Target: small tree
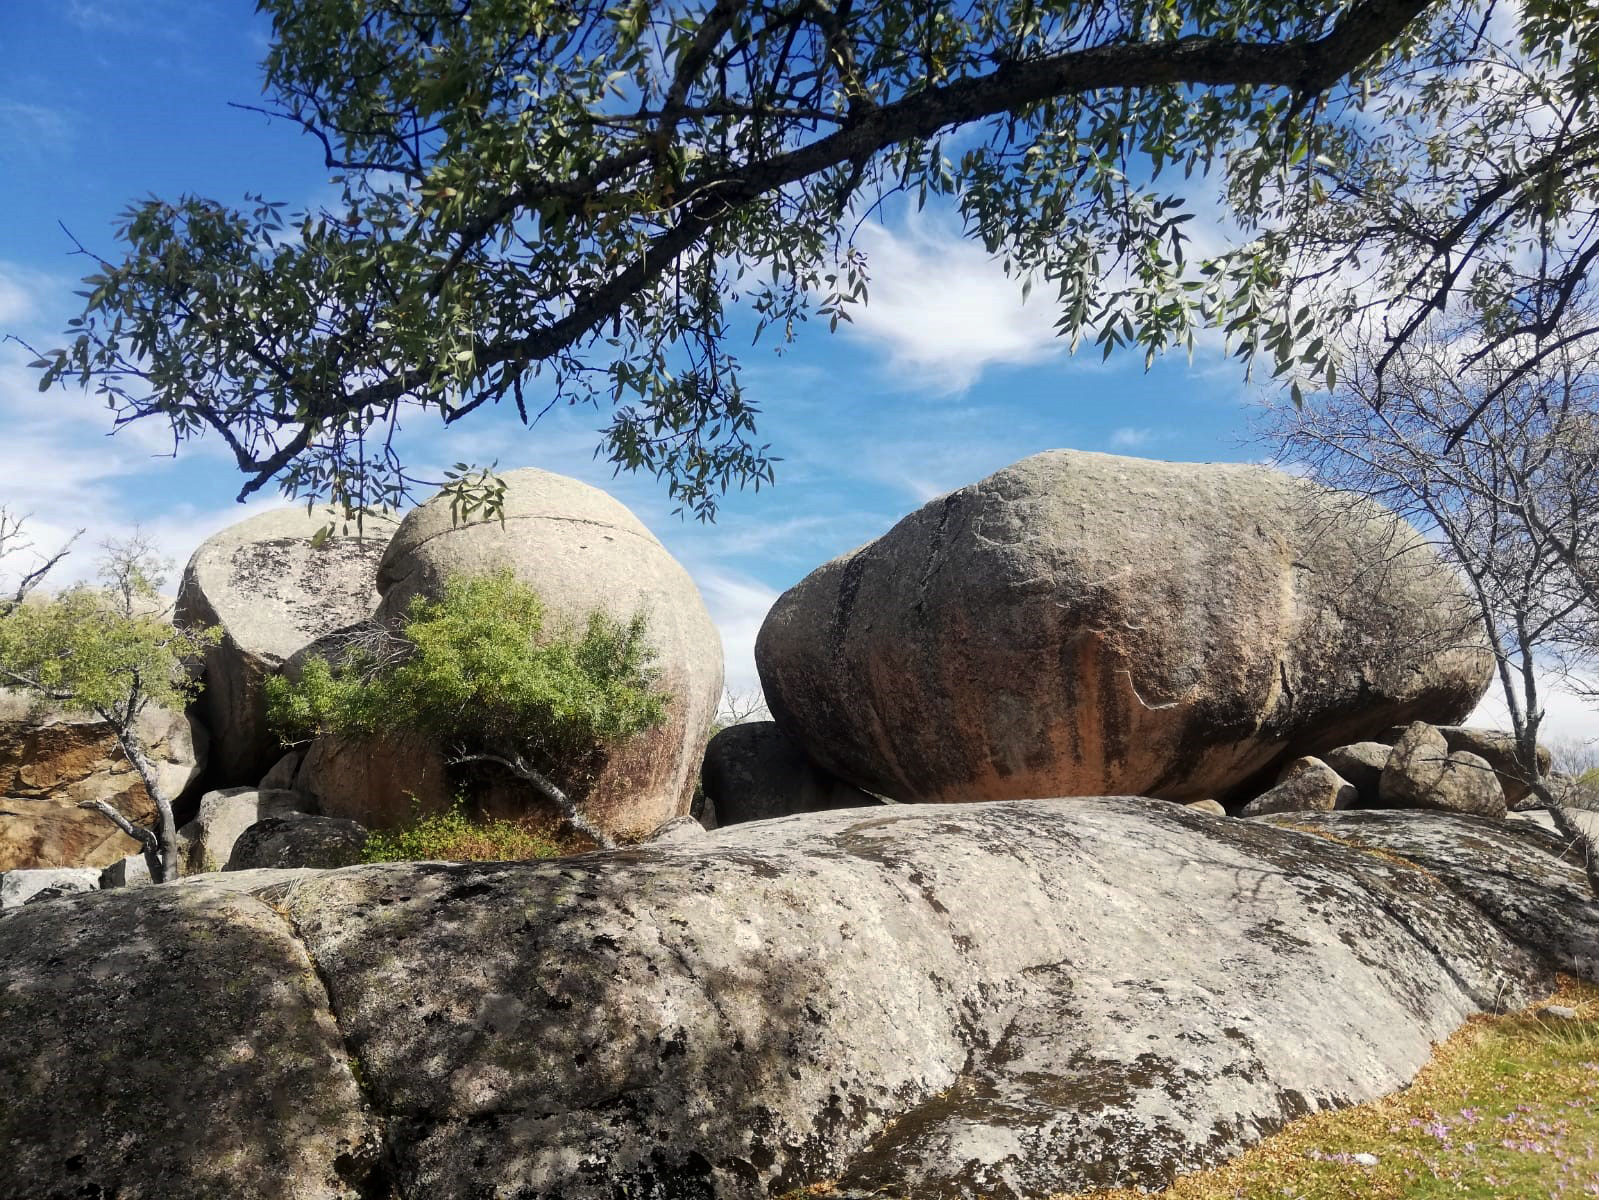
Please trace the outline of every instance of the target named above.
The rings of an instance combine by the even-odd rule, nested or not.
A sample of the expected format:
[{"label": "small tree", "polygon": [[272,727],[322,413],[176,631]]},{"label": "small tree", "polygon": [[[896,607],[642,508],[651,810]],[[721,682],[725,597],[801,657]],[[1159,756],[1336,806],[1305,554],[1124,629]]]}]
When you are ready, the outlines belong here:
[{"label": "small tree", "polygon": [[163,787],[138,730],[139,717],[152,705],[181,709],[200,689],[183,665],[220,637],[220,629],[186,630],[173,627],[159,593],[165,570],[145,539],[137,535],[124,543],[106,543],[99,586],[79,585],[43,603],[14,603],[0,609],[0,682],[24,689],[39,699],[70,711],[95,714],[111,728],[119,747],[144,786],[157,812],[155,830],[136,825],[104,800],[86,801],[82,807],[95,809],[141,845],[153,880],[169,883],[178,877],[178,853],[172,800]]},{"label": "small tree", "polygon": [[359,736],[422,735],[443,745],[450,765],[488,763],[503,768],[547,797],[571,826],[607,848],[613,841],[583,816],[576,801],[606,747],[664,721],[666,696],[658,688],[642,613],[624,623],[592,612],[581,630],[550,627],[541,597],[506,571],[492,575],[448,580],[442,599],[414,598],[398,632],[375,624],[350,634],[334,663],[315,655],[304,664],[297,681],[275,676],[266,682],[270,717],[288,741],[329,733]]},{"label": "small tree", "polygon": [[23,602],[70,551],[71,546],[85,531],[80,528],[50,555],[38,553],[24,529],[28,516],[15,514],[7,506],[0,505],[0,565],[7,560],[28,559],[7,581],[7,575],[0,575],[0,616],[4,616]]},{"label": "small tree", "polygon": [[1421,333],[1398,354],[1373,344],[1354,347],[1342,386],[1323,402],[1275,410],[1269,427],[1284,456],[1335,488],[1377,500],[1429,530],[1441,555],[1459,569],[1487,633],[1516,748],[1517,772],[1548,809],[1561,833],[1584,848],[1590,884],[1599,895],[1599,858],[1539,769],[1538,738],[1544,715],[1539,666],[1579,670],[1599,659],[1599,378],[1595,370],[1592,339],[1555,338],[1556,346],[1496,345],[1478,323],[1469,321]]}]

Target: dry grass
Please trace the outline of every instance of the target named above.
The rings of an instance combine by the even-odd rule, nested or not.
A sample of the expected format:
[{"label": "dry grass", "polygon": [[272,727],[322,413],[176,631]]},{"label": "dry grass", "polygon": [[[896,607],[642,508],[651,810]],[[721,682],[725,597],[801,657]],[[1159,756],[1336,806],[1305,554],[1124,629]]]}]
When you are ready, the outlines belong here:
[{"label": "dry grass", "polygon": [[409,825],[393,831],[375,831],[369,834],[363,849],[363,862],[420,861],[516,861],[554,857],[592,848],[586,839],[567,838],[547,820],[472,819],[459,801],[447,812],[419,817]]},{"label": "dry grass", "polygon": [[[1578,1020],[1540,1017],[1535,1007],[1509,1016],[1476,1018],[1436,1050],[1433,1059],[1409,1088],[1370,1104],[1300,1119],[1225,1166],[1183,1177],[1162,1194],[1169,1200],[1525,1200],[1599,1197],[1599,987],[1564,979],[1552,1003],[1577,1009]],[[1080,1194],[1069,1200],[1142,1200],[1143,1192],[1115,1189]],[[1356,1155],[1375,1155],[1375,1165],[1356,1160]]]}]

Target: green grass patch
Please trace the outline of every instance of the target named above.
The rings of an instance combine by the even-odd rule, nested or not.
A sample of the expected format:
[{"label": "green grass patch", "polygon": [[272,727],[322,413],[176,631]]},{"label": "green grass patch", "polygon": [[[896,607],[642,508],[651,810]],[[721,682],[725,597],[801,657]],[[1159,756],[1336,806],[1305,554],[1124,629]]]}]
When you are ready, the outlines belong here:
[{"label": "green grass patch", "polygon": [[[1442,1046],[1410,1087],[1373,1103],[1302,1118],[1223,1167],[1182,1177],[1161,1195],[1173,1200],[1535,1200],[1599,1196],[1599,987],[1564,979],[1551,1003],[1577,1009],[1578,1020],[1538,1016],[1542,1004],[1512,1015],[1474,1018]],[[1142,1200],[1143,1192],[1115,1189],[1078,1194],[1077,1200]],[[1359,1163],[1354,1155],[1375,1155],[1376,1165]]]},{"label": "green grass patch", "polygon": [[474,819],[468,815],[463,802],[458,800],[449,811],[417,817],[410,825],[396,830],[370,832],[363,848],[362,861],[369,863],[407,861],[513,861],[548,858],[591,848],[586,844],[579,846],[561,836],[548,823],[527,819]]}]

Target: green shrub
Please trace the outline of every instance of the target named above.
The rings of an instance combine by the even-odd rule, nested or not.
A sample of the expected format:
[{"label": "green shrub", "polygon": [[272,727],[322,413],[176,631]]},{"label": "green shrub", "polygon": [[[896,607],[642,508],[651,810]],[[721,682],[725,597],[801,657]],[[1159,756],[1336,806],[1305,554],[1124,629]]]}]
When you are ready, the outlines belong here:
[{"label": "green shrub", "polygon": [[287,743],[326,733],[428,737],[447,749],[454,763],[483,762],[499,765],[543,791],[568,818],[588,833],[574,807],[609,745],[664,722],[666,696],[658,687],[643,612],[622,623],[597,610],[580,628],[551,626],[538,593],[504,570],[493,575],[448,579],[442,599],[415,598],[398,633],[374,626],[350,637],[337,664],[315,655],[304,664],[298,682],[275,676],[266,682],[269,718]]},{"label": "green shrub", "polygon": [[529,822],[498,819],[475,821],[466,814],[464,799],[459,796],[448,812],[417,817],[410,825],[394,831],[374,831],[369,834],[362,850],[363,863],[411,861],[505,861],[548,858],[571,852],[575,847],[559,842],[548,829]]}]

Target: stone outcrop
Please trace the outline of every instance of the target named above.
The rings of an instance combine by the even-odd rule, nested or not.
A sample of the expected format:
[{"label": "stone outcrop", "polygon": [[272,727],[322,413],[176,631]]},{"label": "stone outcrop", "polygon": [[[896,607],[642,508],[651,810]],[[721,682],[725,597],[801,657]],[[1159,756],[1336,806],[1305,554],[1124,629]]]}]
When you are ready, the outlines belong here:
[{"label": "stone outcrop", "polygon": [[1506,801],[1496,773],[1486,760],[1467,751],[1451,751],[1443,732],[1432,726],[1416,721],[1396,740],[1381,777],[1378,797],[1383,808],[1421,808],[1501,818],[1506,814]]},{"label": "stone outcrop", "polygon": [[719,731],[706,747],[702,778],[705,795],[712,802],[716,825],[725,826],[801,813],[835,809],[879,806],[881,801],[821,769],[771,721],[752,721],[733,725]]},{"label": "stone outcrop", "polygon": [[[259,898],[196,882],[111,891],[23,910],[0,921],[0,943],[8,960],[0,984],[0,1016],[9,1034],[0,1040],[0,1146],[6,1147],[0,1197],[95,1196],[147,1200],[192,1200],[228,1196],[357,1199],[372,1172],[379,1144],[315,967],[290,923]],[[168,1025],[165,1040],[151,1041],[156,1019]],[[33,915],[53,910],[57,919],[40,924]],[[61,970],[62,961],[82,965],[82,970]]]},{"label": "stone outcrop", "polygon": [[178,831],[185,850],[184,874],[221,871],[229,861],[236,842],[245,831],[262,819],[306,812],[312,804],[310,798],[296,791],[247,788],[233,788],[208,792],[202,797],[196,817]]},{"label": "stone outcrop", "polygon": [[210,782],[212,786],[255,786],[282,754],[282,746],[266,726],[263,680],[296,652],[329,632],[370,617],[379,600],[374,588],[375,571],[395,523],[384,516],[367,517],[361,536],[336,534],[317,545],[316,536],[329,522],[325,515],[296,507],[266,511],[221,531],[202,543],[188,562],[179,591],[174,619],[188,627],[218,625],[223,629],[222,642],[205,650],[203,688],[196,709],[212,736]]},{"label": "stone outcrop", "polygon": [[19,908],[49,893],[64,895],[97,890],[100,885],[100,870],[92,868],[39,868],[12,870],[0,875],[0,910]]},{"label": "stone outcrop", "polygon": [[327,735],[313,740],[298,768],[293,788],[313,799],[318,814],[357,822],[369,829],[390,829],[412,823],[418,816],[443,812],[451,806],[453,795],[447,766],[441,749],[416,737],[385,739]]},{"label": "stone outcrop", "polygon": [[[1151,1187],[1227,1156],[1300,1113],[1369,1099],[1404,1084],[1468,1015],[1538,1000],[1558,970],[1597,977],[1599,908],[1539,829],[1432,813],[1342,812],[1221,821],[1162,801],[1099,798],[818,813],[726,829],[694,840],[537,863],[375,865],[318,874],[243,872],[35,905],[0,919],[0,1061],[0,1144],[8,1148],[2,1195],[267,1196],[342,1200],[395,1194],[445,1200],[518,1193],[589,1200],[625,1195],[755,1199],[813,1186],[819,1196],[1040,1197],[1114,1183]],[[139,1064],[136,1073],[82,1069],[106,1060]],[[182,1054],[172,1054],[176,1012],[183,1013]]]},{"label": "stone outcrop", "polygon": [[[0,689],[0,871],[22,868],[106,866],[139,848],[99,813],[77,807],[83,801],[104,800],[136,824],[150,824],[155,807],[118,745],[111,727],[95,717],[36,707],[26,695]],[[150,706],[138,720],[137,731],[149,749],[158,777],[171,798],[178,799],[199,776],[205,762],[207,742],[204,729],[183,714]]]},{"label": "stone outcrop", "polygon": [[1489,682],[1491,659],[1462,640],[1479,636],[1459,584],[1414,531],[1387,513],[1262,466],[1170,463],[1055,450],[1032,457],[926,505],[872,543],[818,568],[777,600],[761,629],[755,655],[772,717],[823,767],[851,783],[892,799],[934,801],[1128,793],[1176,799],[1229,798],[1248,780],[1298,756],[1367,738],[1402,720],[1456,721],[1471,709]]},{"label": "stone outcrop", "polygon": [[1283,770],[1276,785],[1244,806],[1239,815],[1247,817],[1284,812],[1325,812],[1354,807],[1359,797],[1355,787],[1319,758],[1306,756],[1292,761]]},{"label": "stone outcrop", "polygon": [[[387,548],[378,571],[382,621],[400,618],[415,595],[440,596],[448,576],[483,574],[506,568],[541,595],[552,623],[579,626],[598,608],[623,621],[644,610],[661,688],[670,696],[665,724],[610,749],[580,804],[586,818],[617,836],[641,836],[689,809],[712,716],[723,688],[721,639],[690,576],[632,512],[606,493],[575,480],[533,468],[505,472],[504,521],[477,519],[454,525],[448,497],[436,497],[407,515]],[[543,805],[531,787],[525,792],[530,809]]]},{"label": "stone outcrop", "polygon": [[1350,782],[1357,790],[1362,801],[1368,805],[1376,805],[1379,800],[1381,775],[1393,748],[1390,744],[1376,741],[1365,741],[1334,748],[1322,756],[1327,765]]},{"label": "stone outcrop", "polygon": [[[1514,736],[1508,732],[1455,725],[1441,725],[1437,730],[1444,738],[1449,750],[1470,753],[1489,763],[1496,773],[1507,804],[1515,807],[1530,796],[1531,788],[1525,772],[1520,768]],[[1538,745],[1537,750],[1537,770],[1540,777],[1549,775],[1552,765],[1552,755],[1546,746]],[[1396,743],[1406,731],[1406,727],[1397,727],[1389,730],[1385,736],[1390,743]]]},{"label": "stone outcrop", "polygon": [[233,845],[231,855],[223,869],[232,872],[262,869],[311,868],[324,869],[352,865],[360,861],[368,830],[354,821],[320,816],[266,817],[243,831]]}]

